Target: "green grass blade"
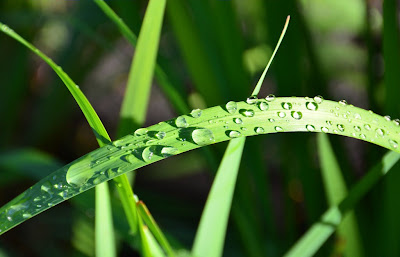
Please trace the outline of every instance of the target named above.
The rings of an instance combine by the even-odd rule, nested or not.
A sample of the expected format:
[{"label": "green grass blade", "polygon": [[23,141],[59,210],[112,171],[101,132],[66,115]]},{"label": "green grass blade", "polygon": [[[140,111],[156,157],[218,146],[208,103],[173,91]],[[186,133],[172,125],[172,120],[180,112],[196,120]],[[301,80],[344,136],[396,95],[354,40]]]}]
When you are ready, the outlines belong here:
[{"label": "green grass blade", "polygon": [[322,216],[319,222],[313,225],[285,255],[286,257],[313,256],[317,251],[335,231],[350,210],[353,210],[358,201],[376,184],[379,179],[387,174],[400,158],[399,154],[395,152],[388,152],[382,159],[382,161],[368,172],[351,190],[346,198],[339,203],[341,204],[330,207]]},{"label": "green grass blade", "polygon": [[[329,206],[336,206],[346,197],[347,193],[345,182],[341,174],[341,171],[332,148],[327,135],[320,133],[317,138],[318,148],[325,191],[328,198]],[[352,210],[343,220],[339,226],[337,232],[340,241],[345,241],[344,254],[347,256],[363,256],[360,236],[356,219],[354,212]]]},{"label": "green grass blade", "polygon": [[157,241],[155,239],[149,230],[147,226],[143,224],[142,218],[139,216],[138,220],[140,229],[139,228],[141,238],[142,250],[142,255],[145,257],[165,257],[165,256]]},{"label": "green grass blade", "polygon": [[201,256],[213,257],[222,256],[227,225],[234,191],[241,158],[245,142],[245,138],[238,138],[230,141],[226,150],[215,178],[206,203],[195,238],[192,253],[194,256],[203,257]]},{"label": "green grass blade", "polygon": [[147,226],[150,231],[158,241],[169,257],[174,256],[176,256],[175,255],[172,248],[164,235],[152,216],[145,204],[141,201],[140,201],[136,204],[138,204],[138,212],[140,216],[143,221]]},{"label": "green grass blade", "polygon": [[130,133],[133,127],[137,127],[144,123],[147,112],[147,107],[151,85],[154,67],[155,67],[157,52],[166,2],[165,0],[151,0],[148,5],[139,37],[127,84],[126,94],[121,109],[121,120],[117,135],[121,136]]},{"label": "green grass blade", "polygon": [[[398,145],[400,141],[400,127],[397,121],[391,121],[384,117],[360,108],[340,102],[335,102],[315,97],[315,99],[299,97],[281,97],[267,100],[259,99],[257,103],[235,102],[202,110],[200,117],[188,115],[181,116],[176,119],[159,123],[144,129],[140,129],[135,132],[87,154],[58,170],[40,181],[0,209],[0,234],[35,215],[63,201],[92,188],[96,185],[119,176],[125,173],[171,156],[207,145],[229,140],[241,136],[251,136],[259,134],[283,132],[325,132],[364,140],[400,153]],[[155,136],[160,132],[164,132],[162,137]],[[242,123],[237,123],[238,119],[242,119]]]}]

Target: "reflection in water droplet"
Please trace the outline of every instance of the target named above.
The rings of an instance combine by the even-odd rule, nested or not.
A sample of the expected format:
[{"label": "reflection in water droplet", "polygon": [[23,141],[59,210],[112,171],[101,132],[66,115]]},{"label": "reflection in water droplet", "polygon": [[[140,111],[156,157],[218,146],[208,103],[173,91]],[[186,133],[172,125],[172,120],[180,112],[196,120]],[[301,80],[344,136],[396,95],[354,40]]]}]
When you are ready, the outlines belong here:
[{"label": "reflection in water droplet", "polygon": [[234,123],[238,124],[242,124],[243,123],[241,119],[239,118],[234,118]]},{"label": "reflection in water droplet", "polygon": [[292,110],[291,115],[293,118],[298,120],[302,118],[302,113],[299,111],[293,111]]},{"label": "reflection in water droplet", "polygon": [[202,114],[202,110],[200,109],[193,109],[190,114],[192,114],[190,115],[194,118],[199,118]]},{"label": "reflection in water droplet", "polygon": [[279,126],[275,126],[274,130],[275,128],[275,131],[279,132],[284,130]]},{"label": "reflection in water droplet", "polygon": [[265,99],[269,102],[271,102],[275,100],[275,95],[271,94],[269,94]]},{"label": "reflection in water droplet", "polygon": [[176,154],[179,151],[176,148],[172,147],[163,147],[161,151],[162,156],[164,157],[168,157]]},{"label": "reflection in water droplet", "polygon": [[385,135],[385,131],[383,129],[379,128],[376,129],[376,134],[379,136],[383,137]]},{"label": "reflection in water droplet", "polygon": [[362,129],[358,126],[354,126],[354,130],[357,132],[360,132],[361,130]]},{"label": "reflection in water droplet", "polygon": [[246,99],[246,103],[251,105],[255,104],[258,100],[257,96],[250,96],[250,97]]},{"label": "reflection in water droplet", "polygon": [[261,111],[265,111],[269,109],[269,104],[266,102],[260,102],[258,106]]},{"label": "reflection in water droplet", "polygon": [[250,109],[246,110],[242,109],[244,110],[240,110],[240,112],[243,116],[248,117],[253,117],[254,115],[254,111]]},{"label": "reflection in water droplet", "polygon": [[229,132],[228,136],[232,138],[235,138],[241,136],[241,133],[239,131],[235,131],[233,130]]},{"label": "reflection in water droplet", "polygon": [[232,114],[236,112],[237,110],[237,103],[233,101],[229,101],[226,105],[226,108],[228,112]]},{"label": "reflection in water droplet", "polygon": [[322,96],[318,95],[319,96],[316,96],[313,98],[314,100],[317,104],[321,104],[323,102],[324,98]]},{"label": "reflection in water droplet", "polygon": [[288,102],[282,102],[281,105],[283,109],[288,110],[292,109],[292,104]]},{"label": "reflection in water droplet", "polygon": [[327,133],[329,132],[329,129],[326,127],[322,127],[321,130],[322,132]]},{"label": "reflection in water droplet", "polygon": [[142,136],[147,134],[148,130],[144,128],[141,128],[137,129],[134,133],[135,136]]},{"label": "reflection in water droplet", "polygon": [[195,143],[199,145],[207,145],[211,143],[215,140],[214,137],[214,136],[211,130],[205,128],[201,128],[199,129],[195,129],[192,133],[192,138]]},{"label": "reflection in water droplet", "polygon": [[266,131],[261,127],[256,127],[255,130],[256,133],[259,134],[263,133]]},{"label": "reflection in water droplet", "polygon": [[313,125],[309,124],[307,124],[306,127],[307,131],[311,132],[315,131],[315,127]]},{"label": "reflection in water droplet", "polygon": [[390,139],[389,138],[389,143],[392,148],[397,149],[398,147],[398,145],[397,141]]},{"label": "reflection in water droplet", "polygon": [[286,115],[286,113],[284,112],[278,112],[277,114],[280,118],[284,118]]},{"label": "reflection in water droplet", "polygon": [[160,131],[154,135],[156,136],[156,137],[161,140],[162,139],[166,136],[166,133],[164,131]]},{"label": "reflection in water droplet", "polygon": [[180,115],[177,119],[176,117],[175,123],[177,127],[182,128],[187,128],[189,125],[186,120],[185,117],[181,116]]},{"label": "reflection in water droplet", "polygon": [[306,108],[309,110],[316,111],[318,108],[318,104],[314,102],[306,102]]},{"label": "reflection in water droplet", "polygon": [[342,133],[344,130],[344,125],[342,124],[338,124],[337,127]]}]

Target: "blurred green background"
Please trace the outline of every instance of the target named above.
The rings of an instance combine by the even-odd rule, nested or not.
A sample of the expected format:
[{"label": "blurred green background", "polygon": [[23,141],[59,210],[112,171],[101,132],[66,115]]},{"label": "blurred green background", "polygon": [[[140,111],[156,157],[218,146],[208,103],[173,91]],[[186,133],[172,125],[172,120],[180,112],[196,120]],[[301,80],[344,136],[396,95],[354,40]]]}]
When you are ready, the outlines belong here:
[{"label": "blurred green background", "polygon": [[[285,38],[264,83],[260,96],[272,94],[279,96],[309,96],[322,95],[325,99],[338,100],[345,99],[353,105],[395,118],[399,117],[400,69],[399,11],[398,1],[326,0],[264,0],[186,0],[169,0],[162,30],[158,60],[173,85],[191,108],[204,108],[223,104],[230,100],[240,101],[249,96],[269,58],[282,30],[287,15],[291,15],[291,22]],[[24,190],[59,167],[97,148],[96,139],[74,100],[51,69],[39,58],[5,35],[0,34],[0,118],[0,204],[4,204]],[[296,133],[259,136],[247,139],[234,199],[225,247],[224,256],[281,256],[320,216],[327,207],[317,154],[315,134]],[[134,50],[103,12],[91,0],[1,0],[0,5],[0,21],[8,25],[52,58],[79,84],[99,115],[111,136],[115,140],[119,112]],[[190,248],[207,195],[226,144],[209,147],[210,153],[199,150],[183,154],[141,169],[136,177],[135,192],[146,204],[161,227],[175,246]],[[0,237],[0,256],[94,256],[93,223],[94,213],[93,192],[87,192],[26,222]],[[357,206],[356,213],[366,256],[400,256],[400,206],[398,202],[400,175],[398,166]],[[377,146],[353,139],[330,136],[349,189],[372,166],[379,160],[385,151]],[[145,126],[170,119],[180,114],[154,80]],[[109,4],[138,36],[147,2],[140,0],[108,0]],[[120,242],[120,256],[137,256],[137,243],[128,232],[124,214],[116,211],[114,216]],[[333,236],[319,252],[318,256],[342,256],[344,242]]]}]

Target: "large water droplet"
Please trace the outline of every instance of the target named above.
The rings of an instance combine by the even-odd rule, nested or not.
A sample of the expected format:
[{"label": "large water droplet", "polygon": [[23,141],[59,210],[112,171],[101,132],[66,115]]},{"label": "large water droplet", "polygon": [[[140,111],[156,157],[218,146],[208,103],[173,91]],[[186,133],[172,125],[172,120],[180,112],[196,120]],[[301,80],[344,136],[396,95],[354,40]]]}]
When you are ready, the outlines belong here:
[{"label": "large water droplet", "polygon": [[144,128],[141,128],[137,129],[134,133],[135,136],[142,136],[147,134],[148,130]]},{"label": "large water droplet", "polygon": [[150,162],[155,152],[155,146],[150,146],[148,147],[147,147],[143,150],[142,155],[143,160],[147,162]]},{"label": "large water droplet", "polygon": [[257,96],[250,96],[250,97],[246,99],[246,103],[252,105],[256,103],[257,103],[258,99]]},{"label": "large water droplet", "polygon": [[345,129],[343,124],[338,124],[337,127],[342,133]]},{"label": "large water droplet", "polygon": [[269,94],[265,99],[269,102],[271,102],[275,100],[275,95],[271,94]]},{"label": "large water droplet", "polygon": [[205,128],[201,128],[199,129],[195,129],[192,133],[192,138],[195,143],[199,145],[207,145],[211,143],[215,140],[214,137],[214,136],[211,130]]},{"label": "large water droplet", "polygon": [[226,105],[226,108],[229,113],[234,114],[237,110],[237,103],[233,101],[229,101]]},{"label": "large water droplet", "polygon": [[389,138],[389,143],[392,148],[397,149],[398,147],[398,145],[397,141],[390,139]]},{"label": "large water droplet", "polygon": [[160,139],[160,140],[164,138],[166,134],[164,131],[160,131],[155,134],[156,138]]},{"label": "large water droplet", "polygon": [[288,110],[292,109],[292,104],[288,102],[282,102],[281,105],[283,109]]},{"label": "large water droplet", "polygon": [[261,127],[256,127],[255,130],[256,133],[259,134],[263,133],[266,131]]},{"label": "large water droplet", "polygon": [[292,110],[291,115],[293,118],[298,120],[302,118],[302,113],[299,111],[293,111]]},{"label": "large water droplet", "polygon": [[315,131],[315,127],[313,125],[309,124],[307,124],[306,127],[307,131],[311,132]]},{"label": "large water droplet", "polygon": [[282,127],[278,126],[276,126],[274,127],[275,131],[279,132],[283,131]]},{"label": "large water droplet", "polygon": [[258,106],[261,111],[265,111],[269,109],[269,104],[266,102],[260,102]]},{"label": "large water droplet", "polygon": [[242,124],[242,122],[243,124],[242,119],[238,118],[234,118],[234,123],[238,124]]},{"label": "large water droplet", "polygon": [[376,134],[381,137],[383,137],[385,135],[385,131],[383,129],[379,128],[376,129]]},{"label": "large water droplet", "polygon": [[195,109],[190,112],[192,113],[190,113],[193,118],[199,118],[202,114],[202,110],[200,109]]},{"label": "large water droplet", "polygon": [[179,151],[176,148],[167,146],[165,147],[163,147],[161,151],[162,156],[164,157],[168,157],[176,154]]},{"label": "large water droplet", "polygon": [[280,118],[284,118],[286,115],[286,113],[284,112],[278,112],[277,114]]},{"label": "large water droplet", "polygon": [[180,128],[187,128],[189,125],[185,118],[186,117],[180,116],[175,120],[175,122],[176,126]]},{"label": "large water droplet", "polygon": [[324,98],[322,96],[318,95],[319,96],[316,96],[313,98],[314,100],[317,104],[321,104],[323,102]]},{"label": "large water droplet", "polygon": [[237,138],[237,137],[241,136],[241,133],[239,131],[235,131],[233,130],[229,132],[228,135],[230,138]]},{"label": "large water droplet", "polygon": [[321,130],[322,132],[327,133],[329,132],[329,129],[326,127],[322,127]]},{"label": "large water droplet", "polygon": [[248,117],[253,117],[254,115],[254,111],[250,109],[244,110],[245,109],[241,110],[240,111],[240,112],[243,116]]},{"label": "large water droplet", "polygon": [[315,111],[318,109],[318,104],[315,102],[306,102],[306,107],[308,110]]}]

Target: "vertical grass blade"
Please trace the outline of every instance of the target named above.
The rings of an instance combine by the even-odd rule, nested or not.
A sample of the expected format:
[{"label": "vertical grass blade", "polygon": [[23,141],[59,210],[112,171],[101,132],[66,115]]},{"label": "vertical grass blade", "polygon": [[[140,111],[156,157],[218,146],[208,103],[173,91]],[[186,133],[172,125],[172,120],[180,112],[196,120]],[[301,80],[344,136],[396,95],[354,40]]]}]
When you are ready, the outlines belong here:
[{"label": "vertical grass blade", "polygon": [[238,138],[230,141],[224,155],[219,168],[211,189],[204,209],[196,235],[192,251],[192,255],[199,257],[217,257],[222,255],[227,225],[238,171],[244,146],[245,138]]},{"label": "vertical grass blade", "polygon": [[[318,150],[320,159],[322,175],[324,186],[328,200],[329,206],[336,206],[347,196],[347,190],[344,179],[343,179],[340,168],[328,138],[327,134],[320,133],[317,137]],[[344,241],[345,243],[344,252],[345,256],[363,256],[360,235],[354,211],[352,211],[345,217],[344,217],[342,222],[339,226],[337,232],[340,241]]]},{"label": "vertical grass blade", "polygon": [[349,211],[353,209],[358,202],[379,180],[381,178],[387,174],[400,158],[399,154],[391,151],[384,155],[380,163],[373,167],[350,191],[346,198],[339,203],[341,204],[332,206],[323,214],[319,222],[315,223],[297,242],[285,255],[287,257],[298,257],[313,256],[318,250],[335,231]]},{"label": "vertical grass blade", "polygon": [[133,128],[144,123],[146,115],[149,96],[156,59],[165,7],[166,0],[151,0],[148,5],[141,30],[139,36],[135,53],[128,79],[126,92],[124,100],[122,104],[121,113],[121,120],[117,135],[121,136],[130,133]]},{"label": "vertical grass blade", "polygon": [[140,235],[141,237],[142,252],[142,256],[147,257],[165,257],[165,255],[157,242],[149,230],[147,226],[143,224],[143,221],[140,216],[138,219]]}]

